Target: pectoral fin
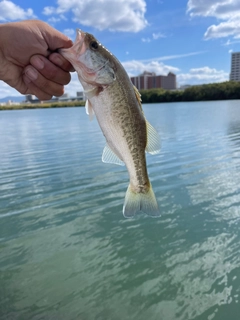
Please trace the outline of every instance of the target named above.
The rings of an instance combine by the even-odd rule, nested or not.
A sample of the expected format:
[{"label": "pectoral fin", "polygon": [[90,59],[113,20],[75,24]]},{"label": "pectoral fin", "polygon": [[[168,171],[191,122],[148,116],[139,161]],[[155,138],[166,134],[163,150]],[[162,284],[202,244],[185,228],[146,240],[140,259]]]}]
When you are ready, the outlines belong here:
[{"label": "pectoral fin", "polygon": [[102,161],[106,163],[110,163],[124,166],[125,164],[112,150],[108,145],[106,145],[103,151],[102,157]]},{"label": "pectoral fin", "polygon": [[147,130],[147,145],[145,151],[151,154],[156,154],[160,152],[161,146],[161,142],[160,137],[158,133],[154,127],[146,120]]},{"label": "pectoral fin", "polygon": [[85,105],[86,112],[89,116],[89,117],[91,121],[94,117],[94,113],[95,114],[90,101],[87,99]]}]

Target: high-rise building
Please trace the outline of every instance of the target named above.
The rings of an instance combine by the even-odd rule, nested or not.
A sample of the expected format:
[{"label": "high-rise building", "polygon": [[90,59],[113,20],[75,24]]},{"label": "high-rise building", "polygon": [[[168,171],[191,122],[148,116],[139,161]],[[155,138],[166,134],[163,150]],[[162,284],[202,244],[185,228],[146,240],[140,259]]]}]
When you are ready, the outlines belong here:
[{"label": "high-rise building", "polygon": [[231,58],[231,66],[230,81],[240,81],[240,52],[233,52]]},{"label": "high-rise building", "polygon": [[159,88],[168,89],[176,89],[176,75],[170,72],[166,76],[160,75],[157,76],[154,72],[149,72],[145,71],[144,73],[139,75],[140,76],[132,77],[131,78],[132,83],[136,86],[138,90],[145,89]]}]

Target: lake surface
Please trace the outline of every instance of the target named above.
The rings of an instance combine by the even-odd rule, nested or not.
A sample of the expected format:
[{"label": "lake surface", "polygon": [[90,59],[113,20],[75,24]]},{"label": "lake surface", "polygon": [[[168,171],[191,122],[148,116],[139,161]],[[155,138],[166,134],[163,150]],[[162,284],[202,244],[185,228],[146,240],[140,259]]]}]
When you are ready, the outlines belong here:
[{"label": "lake surface", "polygon": [[161,134],[162,148],[160,155],[147,155],[149,176],[158,201],[162,216],[156,220],[140,214],[136,219],[125,219],[121,213],[128,182],[126,168],[100,162],[105,141],[96,121],[89,121],[83,108],[48,109],[9,111],[0,111],[0,320],[9,320],[158,320],[192,319],[199,320],[239,320],[240,308],[240,101],[159,104],[144,105],[145,115]]}]

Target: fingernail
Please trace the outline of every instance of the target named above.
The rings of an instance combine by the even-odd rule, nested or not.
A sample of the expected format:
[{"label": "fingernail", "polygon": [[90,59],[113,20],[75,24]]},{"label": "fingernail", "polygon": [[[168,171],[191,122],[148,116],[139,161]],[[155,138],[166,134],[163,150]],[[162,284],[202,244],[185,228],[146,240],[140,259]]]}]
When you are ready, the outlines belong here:
[{"label": "fingernail", "polygon": [[25,70],[25,75],[32,80],[36,80],[38,76],[37,71],[32,68],[27,68],[29,69]]},{"label": "fingernail", "polygon": [[41,59],[37,57],[33,57],[31,60],[31,64],[36,68],[39,69],[43,69],[44,67],[44,63]]}]

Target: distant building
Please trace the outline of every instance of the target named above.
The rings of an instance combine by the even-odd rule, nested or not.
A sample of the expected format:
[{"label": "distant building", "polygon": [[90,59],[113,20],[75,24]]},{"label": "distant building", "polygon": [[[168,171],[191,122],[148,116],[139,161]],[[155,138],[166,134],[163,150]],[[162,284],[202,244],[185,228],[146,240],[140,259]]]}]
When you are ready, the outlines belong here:
[{"label": "distant building", "polygon": [[230,81],[240,81],[240,52],[233,52],[231,56],[231,68],[230,77]]},{"label": "distant building", "polygon": [[30,94],[27,94],[26,96],[25,94],[26,102],[31,102],[35,99],[36,99],[34,95]]},{"label": "distant building", "polygon": [[67,99],[65,98],[69,98],[69,94],[67,93],[65,93],[61,95],[60,98]]},{"label": "distant building", "polygon": [[77,99],[80,100],[85,100],[85,95],[83,91],[78,91],[77,93],[76,91],[77,97]]},{"label": "distant building", "polygon": [[177,85],[176,84],[176,75],[170,72],[169,72],[167,76],[162,75],[158,75],[158,76],[153,72],[149,72],[145,71],[144,73],[140,75],[135,77],[131,77],[131,79],[132,83],[136,86],[138,90],[145,89],[160,88],[172,90],[176,89]]},{"label": "distant building", "polygon": [[[76,101],[81,101],[86,99],[85,96],[84,92],[79,92],[81,91],[77,92],[76,91],[76,96],[71,96],[67,93],[65,93],[59,97],[54,96],[50,99],[48,100],[43,101],[45,102],[51,103],[54,102],[59,102]],[[40,103],[44,102],[40,100],[33,95],[32,95],[29,94],[24,97],[27,99],[24,101],[32,104],[35,103]]]}]

